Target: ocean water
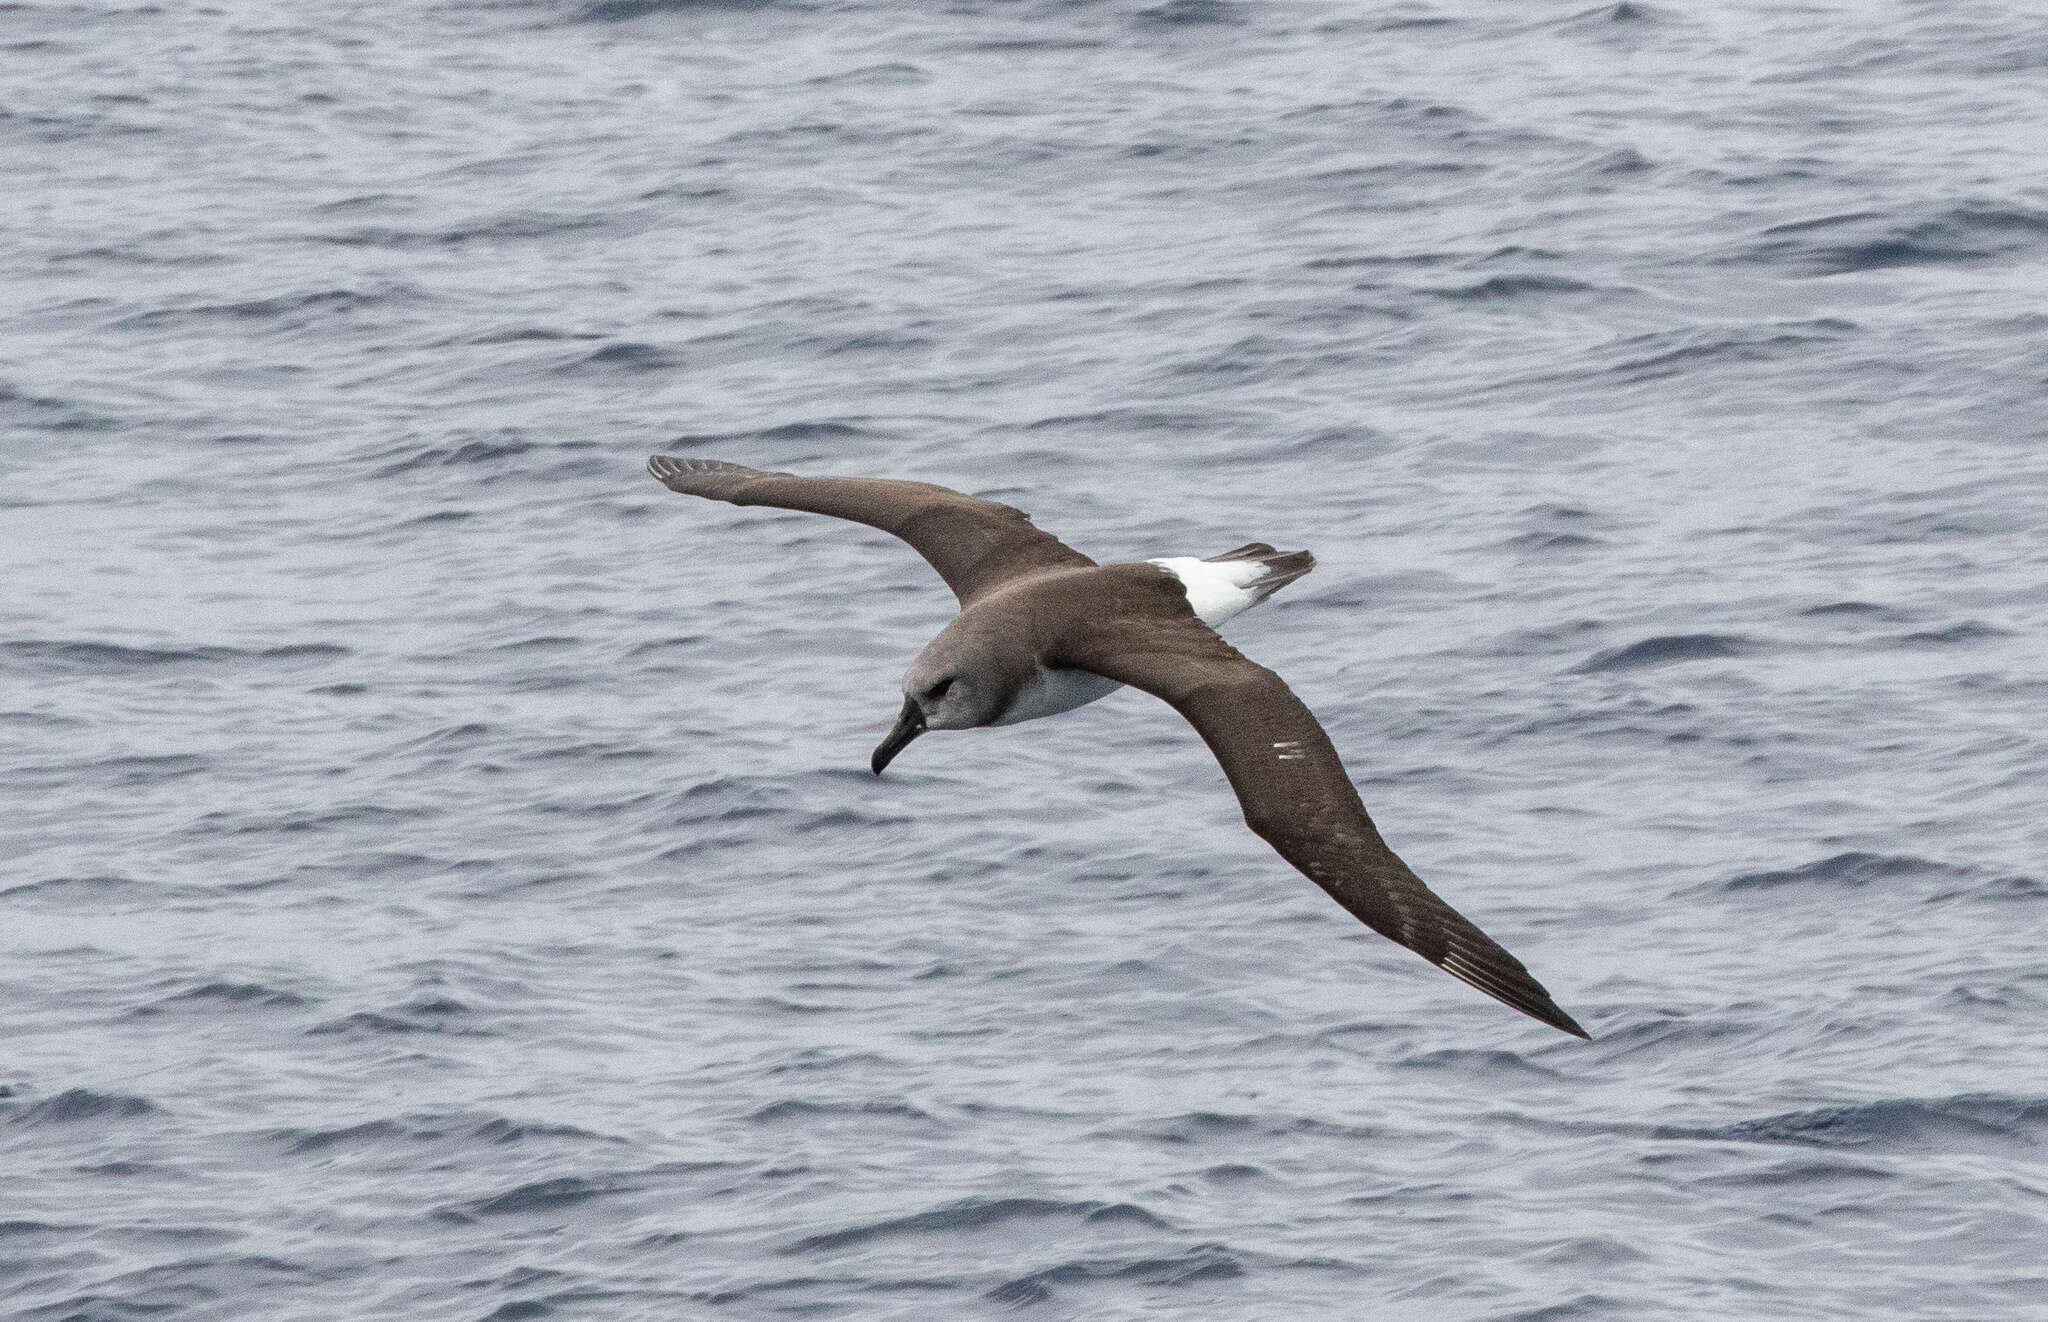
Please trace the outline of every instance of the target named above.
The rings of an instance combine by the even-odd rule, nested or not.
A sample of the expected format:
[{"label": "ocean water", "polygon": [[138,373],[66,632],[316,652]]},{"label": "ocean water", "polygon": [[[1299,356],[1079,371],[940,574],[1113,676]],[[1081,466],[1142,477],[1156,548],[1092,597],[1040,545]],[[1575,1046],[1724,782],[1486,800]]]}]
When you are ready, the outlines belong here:
[{"label": "ocean water", "polygon": [[[0,1314],[17,1319],[1266,1319],[2030,1322],[2048,1316],[2048,721],[2048,15],[2026,3],[1225,3],[1221,0],[108,2],[0,5]],[[914,554],[862,527],[672,496],[641,472],[653,450],[791,470],[922,478],[1005,499],[1101,560],[1306,545],[1321,567],[1230,632],[1321,714],[1388,838],[1430,883],[1522,957],[1596,1038],[1574,1041],[1492,1003],[1360,927],[1245,831],[1214,761],[1166,706],[1129,692],[1054,721],[920,741],[879,781],[865,771],[908,662],[953,604]]]}]

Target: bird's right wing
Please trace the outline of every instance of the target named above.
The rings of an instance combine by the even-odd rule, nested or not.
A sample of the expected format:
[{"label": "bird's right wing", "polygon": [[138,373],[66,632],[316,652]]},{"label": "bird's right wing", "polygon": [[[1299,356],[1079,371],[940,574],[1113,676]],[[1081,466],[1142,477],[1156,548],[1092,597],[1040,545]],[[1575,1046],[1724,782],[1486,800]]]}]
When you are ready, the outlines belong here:
[{"label": "bird's right wing", "polygon": [[648,471],[672,490],[735,504],[769,506],[823,514],[862,523],[895,535],[912,546],[936,569],[963,605],[1002,583],[1041,569],[1092,566],[1095,562],[1034,526],[1022,511],[929,483],[871,478],[807,477],[758,470],[720,461],[657,455],[649,458]]},{"label": "bird's right wing", "polygon": [[1475,988],[1563,1032],[1588,1036],[1517,959],[1428,888],[1382,840],[1320,723],[1276,674],[1246,659],[1181,605],[1177,614],[1167,599],[1148,608],[1143,588],[1126,594],[1107,624],[1080,630],[1061,645],[1058,661],[1153,693],[1169,702],[1195,727],[1221,764],[1252,830],[1362,922]]}]

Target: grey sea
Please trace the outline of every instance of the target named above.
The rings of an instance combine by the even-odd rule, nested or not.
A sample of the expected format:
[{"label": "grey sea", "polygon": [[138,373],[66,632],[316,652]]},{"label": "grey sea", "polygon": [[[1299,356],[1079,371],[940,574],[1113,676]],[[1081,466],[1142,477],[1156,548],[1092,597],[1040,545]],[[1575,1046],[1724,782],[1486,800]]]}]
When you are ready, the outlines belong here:
[{"label": "grey sea", "polygon": [[[2022,0],[1507,4],[1492,0],[503,0],[26,0],[0,9],[0,1315],[29,1322],[614,1319],[1373,1319],[1385,1322],[2039,1322],[2048,1303],[2048,11]],[[880,780],[866,770],[910,658],[954,611],[939,580],[901,543],[851,523],[676,497],[642,472],[649,452],[939,482],[1015,504],[1098,560],[1307,546],[1321,568],[1229,631],[1321,715],[1386,837],[1435,888],[1519,955],[1595,1037],[1583,1043],[1515,1015],[1360,926],[1250,834],[1202,741],[1160,701],[1129,691],[1057,720],[920,741]]]}]

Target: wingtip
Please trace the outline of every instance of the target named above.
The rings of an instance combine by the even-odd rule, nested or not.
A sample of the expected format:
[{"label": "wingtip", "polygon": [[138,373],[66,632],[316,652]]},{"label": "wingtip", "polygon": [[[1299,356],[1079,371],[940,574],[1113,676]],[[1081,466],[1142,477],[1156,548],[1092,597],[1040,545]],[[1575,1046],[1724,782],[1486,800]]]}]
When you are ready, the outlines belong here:
[{"label": "wingtip", "polygon": [[700,495],[715,499],[726,499],[735,485],[763,477],[787,476],[719,460],[661,454],[648,456],[646,468],[651,475],[679,493]]},{"label": "wingtip", "polygon": [[1567,1033],[1583,1040],[1591,1041],[1593,1036],[1581,1026],[1567,1013],[1560,1008],[1553,1006],[1556,1018],[1546,1019],[1551,1025]]},{"label": "wingtip", "polygon": [[1585,1040],[1592,1040],[1591,1035],[1564,1010],[1518,960],[1481,933],[1480,937],[1490,949],[1454,949],[1433,962],[1444,971],[1502,1003],[1554,1028]]},{"label": "wingtip", "polygon": [[1537,995],[1521,995],[1511,998],[1484,987],[1480,987],[1505,1004],[1553,1028],[1589,1042],[1593,1037],[1575,1019],[1544,992],[1538,984],[1536,988]]}]

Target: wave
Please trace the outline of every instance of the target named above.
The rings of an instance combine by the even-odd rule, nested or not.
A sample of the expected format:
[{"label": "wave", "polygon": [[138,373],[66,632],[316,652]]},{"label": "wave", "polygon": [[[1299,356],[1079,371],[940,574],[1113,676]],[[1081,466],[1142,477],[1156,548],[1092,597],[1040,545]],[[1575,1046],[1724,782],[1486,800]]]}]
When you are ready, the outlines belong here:
[{"label": "wave", "polygon": [[222,303],[196,303],[132,313],[111,323],[111,329],[126,331],[170,329],[185,331],[200,323],[217,321],[240,322],[271,322],[294,328],[312,319],[342,316],[411,296],[412,291],[396,288],[384,290],[327,289]]},{"label": "wave", "polygon": [[1597,673],[1632,670],[1687,661],[1741,657],[1758,650],[1755,641],[1741,636],[1703,633],[1649,637],[1628,645],[1598,652],[1573,668],[1573,673]]},{"label": "wave", "polygon": [[1635,1319],[1644,1316],[1642,1303],[1605,1295],[1582,1293],[1562,1303],[1495,1315],[1487,1322],[1593,1322],[1597,1319]]},{"label": "wave", "polygon": [[591,370],[604,371],[655,372],[677,370],[684,366],[684,360],[672,351],[654,344],[635,341],[620,341],[607,345],[563,363],[554,369],[559,373],[578,373]]},{"label": "wave", "polygon": [[642,1191],[646,1185],[617,1175],[593,1176],[570,1175],[535,1181],[517,1186],[502,1193],[439,1208],[433,1215],[438,1219],[468,1223],[482,1219],[558,1211],[608,1196]]},{"label": "wave", "polygon": [[1447,1048],[1401,1058],[1394,1063],[1399,1069],[1444,1070],[1470,1074],[1535,1076],[1553,1078],[1564,1077],[1557,1072],[1537,1064],[1514,1052],[1502,1050]]},{"label": "wave", "polygon": [[2001,1153],[2036,1150],[2048,1142],[2048,1099],[1992,1094],[1966,1094],[1946,1098],[1881,1100],[1782,1113],[1711,1127],[1656,1126],[1651,1137],[1889,1151],[1959,1152],[1970,1151]]},{"label": "wave", "polygon": [[807,9],[805,5],[793,4],[788,0],[592,0],[575,11],[572,21],[588,23],[622,23],[659,15],[753,10],[774,8]]},{"label": "wave", "polygon": [[615,217],[594,213],[547,213],[527,211],[457,223],[435,229],[415,229],[374,225],[307,235],[314,241],[345,247],[373,247],[405,250],[459,247],[473,244],[500,245],[545,240],[575,232],[608,227],[617,224]]},{"label": "wave", "polygon": [[[40,431],[62,432],[111,430],[117,425],[112,419],[94,412],[80,403],[49,396],[23,393],[4,383],[0,383],[0,415],[12,425]],[[17,498],[10,496],[0,500],[0,508],[17,507]],[[27,505],[33,502],[21,501],[19,505]]]},{"label": "wave", "polygon": [[1600,538],[1571,532],[1529,532],[1508,539],[1501,543],[1504,548],[1531,554],[1567,553],[1587,550],[1609,544]]},{"label": "wave", "polygon": [[1839,1160],[1801,1160],[1774,1164],[1761,1170],[1747,1169],[1698,1177],[1694,1183],[1702,1185],[1758,1189],[1769,1188],[1811,1188],[1823,1186],[1870,1185],[1888,1182],[1895,1178],[1893,1173],[1876,1166]]},{"label": "wave", "polygon": [[369,457],[382,463],[369,474],[377,478],[391,477],[425,469],[499,464],[506,460],[534,454],[585,458],[602,447],[592,441],[534,442],[514,434],[501,434],[487,439],[475,439],[452,443],[411,444],[381,451]]},{"label": "wave", "polygon": [[163,896],[196,896],[205,893],[200,888],[185,886],[165,886],[137,880],[122,874],[106,873],[47,877],[0,889],[0,897],[18,900],[56,901],[60,905],[91,906],[151,902]]},{"label": "wave", "polygon": [[1883,644],[1912,647],[1941,647],[1972,644],[1989,640],[2013,636],[2012,631],[1978,621],[1963,621],[1943,628],[1913,632],[1879,640]]},{"label": "wave", "polygon": [[[810,806],[819,800],[811,785],[819,779],[848,780],[866,773],[850,769],[801,772],[790,776],[715,776],[666,797],[676,815],[672,823],[678,827],[771,820],[785,823],[785,829],[798,834],[843,832],[868,827],[906,826],[914,819],[898,813],[841,807],[822,809]],[[690,861],[702,847],[718,845],[718,840],[695,837],[655,855],[658,862]]]},{"label": "wave", "polygon": [[749,1115],[748,1119],[758,1123],[773,1123],[822,1119],[853,1118],[868,1120],[881,1118],[921,1121],[935,1121],[935,1116],[909,1103],[874,1101],[840,1102],[816,1102],[800,1099],[786,1099],[763,1106]]},{"label": "wave", "polygon": [[[1231,1145],[1255,1137],[1284,1137],[1300,1135],[1341,1138],[1381,1139],[1387,1132],[1377,1127],[1337,1123],[1310,1117],[1286,1115],[1259,1115],[1195,1111],[1140,1126],[1116,1131],[1122,1135],[1175,1145],[1196,1145],[1221,1141]],[[1336,1030],[1331,1037],[1346,1030]]]},{"label": "wave", "polygon": [[289,1156],[437,1143],[499,1147],[537,1141],[616,1145],[625,1141],[576,1126],[515,1120],[509,1116],[466,1113],[429,1113],[376,1119],[338,1127],[289,1127],[269,1131],[262,1136]]},{"label": "wave", "polygon": [[83,1088],[73,1088],[27,1106],[11,1118],[10,1123],[18,1125],[65,1125],[98,1120],[123,1120],[164,1114],[162,1108],[143,1097],[117,1093],[105,1093]]},{"label": "wave", "polygon": [[1139,1206],[1125,1202],[1069,1201],[1022,1197],[961,1199],[924,1212],[805,1237],[780,1250],[788,1254],[832,1252],[882,1239],[966,1230],[980,1230],[1017,1221],[1058,1219],[1085,1225],[1133,1225],[1151,1229],[1167,1229],[1167,1223]]},{"label": "wave", "polygon": [[988,1292],[986,1298],[1006,1304],[1024,1305],[1048,1302],[1053,1296],[1056,1285],[1111,1281],[1158,1287],[1170,1287],[1238,1278],[1247,1274],[1243,1261],[1219,1244],[1203,1244],[1173,1256],[1077,1259],[1004,1282]]},{"label": "wave", "polygon": [[52,1233],[68,1233],[76,1228],[26,1219],[0,1220],[0,1240]]},{"label": "wave", "polygon": [[678,434],[662,448],[673,450],[687,450],[730,443],[747,443],[833,442],[870,436],[874,433],[855,424],[833,420],[802,420],[753,429]]},{"label": "wave", "polygon": [[295,992],[252,982],[237,982],[216,980],[194,985],[164,996],[148,1004],[136,1007],[130,1014],[137,1016],[150,1016],[176,1009],[229,1007],[273,1009],[294,1009],[308,1007],[317,1003],[314,999]]},{"label": "wave", "polygon": [[304,1030],[307,1036],[361,1036],[427,1034],[473,1037],[499,1036],[499,1031],[471,1021],[476,1012],[467,1005],[451,997],[439,996],[417,999],[382,1010],[358,1011],[316,1024]]},{"label": "wave", "polygon": [[1905,619],[1905,613],[1892,607],[1864,601],[1848,600],[1813,606],[1800,611],[1800,615],[1808,617],[1836,617],[1841,616],[1887,620]]},{"label": "wave", "polygon": [[1802,275],[1821,277],[1900,267],[1984,262],[2021,256],[2032,258],[2048,250],[2048,212],[1997,203],[1969,202],[1920,208],[1905,213],[1865,211],[1829,215],[1772,226],[1760,232],[1759,239],[1737,254],[1737,260],[1790,267]]},{"label": "wave", "polygon": [[1641,25],[1664,24],[1673,21],[1673,16],[1664,10],[1644,4],[1639,0],[1619,0],[1615,3],[1605,4],[1554,20],[1547,20],[1537,25],[1541,28],[1568,32],[1576,30],[1596,31],[1617,25]]},{"label": "wave", "polygon": [[1599,374],[1630,384],[1654,382],[1689,372],[1700,367],[1790,360],[1847,340],[1861,329],[1855,322],[1829,317],[1802,321],[1768,322],[1736,327],[1696,327],[1629,337],[1602,348],[1603,356],[1619,351],[1627,356],[1597,368]]},{"label": "wave", "polygon": [[1481,301],[1496,302],[1556,295],[1602,292],[1598,286],[1570,278],[1537,274],[1495,275],[1474,284],[1433,288],[1424,291],[1437,297],[1457,301]]},{"label": "wave", "polygon": [[119,756],[75,763],[49,763],[24,766],[13,772],[11,778],[40,782],[52,788],[67,784],[94,783],[122,788],[136,788],[180,780],[213,769],[214,763],[210,758],[189,754]]},{"label": "wave", "polygon": [[1228,26],[1242,25],[1247,17],[1244,7],[1226,0],[1168,0],[1163,4],[1140,10],[1133,15],[1133,21],[1137,26],[1158,28]]},{"label": "wave", "polygon": [[1891,855],[1850,850],[1790,869],[1745,873],[1718,883],[1716,889],[1726,893],[1814,885],[1855,888],[1907,878],[1966,878],[1976,875],[1975,870],[1907,855]]},{"label": "wave", "polygon": [[146,668],[201,664],[215,665],[241,661],[329,661],[354,655],[351,648],[331,642],[298,643],[258,649],[206,645],[191,647],[137,647],[91,640],[22,640],[0,643],[0,661],[26,669],[72,673],[133,671]]},{"label": "wave", "polygon": [[[96,1282],[91,1292],[59,1300],[16,1317],[99,1321],[168,1315],[190,1311],[225,1315],[247,1299],[269,1297],[293,1284],[327,1279],[329,1270],[265,1255],[247,1254],[166,1262],[113,1275]],[[237,1300],[225,1310],[204,1307]],[[177,1236],[176,1230],[159,1232]]]}]

